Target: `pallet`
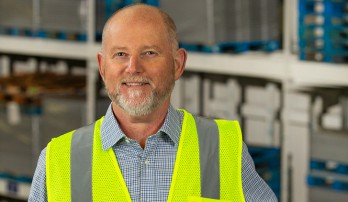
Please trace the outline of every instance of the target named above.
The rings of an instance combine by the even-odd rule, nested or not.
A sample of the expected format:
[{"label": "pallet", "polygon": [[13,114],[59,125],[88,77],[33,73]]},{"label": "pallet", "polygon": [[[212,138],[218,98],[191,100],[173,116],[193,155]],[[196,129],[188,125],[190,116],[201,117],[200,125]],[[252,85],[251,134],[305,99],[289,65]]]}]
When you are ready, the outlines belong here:
[{"label": "pallet", "polygon": [[333,163],[331,162],[325,161],[313,159],[311,159],[310,164],[310,169],[312,170],[316,170],[329,172],[346,175],[348,176],[348,165],[337,162],[333,162],[335,163],[333,167],[332,165],[330,168],[330,163]]},{"label": "pallet", "polygon": [[251,42],[227,42],[221,43],[214,45],[191,44],[189,43],[180,43],[180,47],[190,51],[209,53],[241,53],[249,51],[259,51],[272,52],[279,49],[280,47],[280,42],[278,41],[255,41]]},{"label": "pallet", "polygon": [[338,191],[343,191],[348,193],[348,182],[344,181],[336,180],[334,178],[334,180],[328,177],[328,178],[321,177],[310,175],[308,175],[307,178],[307,182],[309,186],[314,187],[318,187],[335,190]]},{"label": "pallet", "polygon": [[78,41],[83,42],[87,41],[87,37],[86,33],[69,32],[59,31],[40,30],[34,31],[30,29],[26,28],[10,27],[0,27],[0,34],[4,35],[15,36],[33,37],[42,38],[46,38],[62,40],[67,41]]}]

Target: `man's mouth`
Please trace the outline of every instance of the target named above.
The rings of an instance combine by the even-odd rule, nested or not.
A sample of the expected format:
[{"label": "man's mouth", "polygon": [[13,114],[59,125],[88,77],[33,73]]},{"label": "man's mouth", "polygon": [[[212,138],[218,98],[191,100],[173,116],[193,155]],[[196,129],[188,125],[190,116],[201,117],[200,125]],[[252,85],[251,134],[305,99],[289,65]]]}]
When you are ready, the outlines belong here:
[{"label": "man's mouth", "polygon": [[121,84],[124,84],[122,85],[131,86],[142,86],[148,84],[150,83],[136,82],[125,82]]}]

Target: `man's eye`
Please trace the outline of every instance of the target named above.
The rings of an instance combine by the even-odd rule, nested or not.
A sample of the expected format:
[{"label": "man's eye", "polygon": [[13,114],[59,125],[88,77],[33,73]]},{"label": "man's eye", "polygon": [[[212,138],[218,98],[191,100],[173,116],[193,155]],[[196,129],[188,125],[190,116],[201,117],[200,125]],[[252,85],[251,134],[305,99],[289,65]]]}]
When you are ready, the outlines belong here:
[{"label": "man's eye", "polygon": [[116,52],[116,56],[123,57],[121,56],[126,56],[126,53],[122,52],[118,52],[117,54]]},{"label": "man's eye", "polygon": [[147,50],[146,55],[153,55],[157,53],[153,51],[152,51],[148,51]]}]

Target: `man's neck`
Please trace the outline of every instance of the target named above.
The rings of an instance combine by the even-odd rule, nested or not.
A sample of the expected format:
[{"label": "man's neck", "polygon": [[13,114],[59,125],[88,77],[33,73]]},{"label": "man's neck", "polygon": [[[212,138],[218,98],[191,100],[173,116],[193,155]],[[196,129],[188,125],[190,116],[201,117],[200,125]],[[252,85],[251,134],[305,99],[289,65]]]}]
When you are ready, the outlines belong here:
[{"label": "man's neck", "polygon": [[169,103],[165,103],[153,112],[147,115],[143,116],[131,116],[114,104],[112,106],[114,115],[116,118],[120,127],[124,133],[127,137],[137,141],[143,149],[145,147],[146,141],[148,137],[158,132],[158,130],[162,127],[169,108]]}]

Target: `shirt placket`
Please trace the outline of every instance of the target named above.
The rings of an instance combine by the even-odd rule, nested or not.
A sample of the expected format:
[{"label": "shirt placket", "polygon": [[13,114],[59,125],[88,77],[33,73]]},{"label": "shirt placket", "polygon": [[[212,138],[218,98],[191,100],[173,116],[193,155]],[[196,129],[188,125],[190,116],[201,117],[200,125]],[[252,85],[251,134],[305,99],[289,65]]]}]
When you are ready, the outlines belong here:
[{"label": "shirt placket", "polygon": [[155,136],[149,137],[146,143],[146,145],[145,149],[141,152],[140,158],[140,200],[138,201],[145,202],[151,202],[155,201],[156,197],[156,188],[155,173],[153,167],[153,162],[151,157],[154,152],[155,149],[158,142],[158,139],[156,135]]}]

